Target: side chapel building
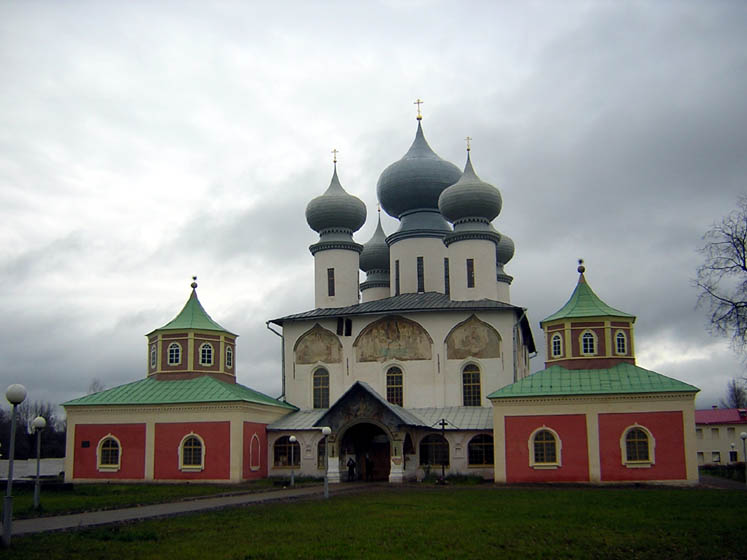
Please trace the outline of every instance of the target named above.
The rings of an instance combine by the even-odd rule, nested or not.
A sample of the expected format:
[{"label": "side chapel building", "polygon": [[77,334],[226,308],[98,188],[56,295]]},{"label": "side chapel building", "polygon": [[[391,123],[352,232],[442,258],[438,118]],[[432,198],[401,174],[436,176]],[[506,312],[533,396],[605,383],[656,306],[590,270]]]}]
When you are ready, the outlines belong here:
[{"label": "side chapel building", "polygon": [[[236,336],[211,319],[198,301],[195,284],[185,307],[172,321],[148,334],[147,378],[64,403],[68,418],[66,481],[239,481],[291,473],[322,476],[326,462],[331,482],[342,481],[350,458],[356,463],[356,477],[396,483],[437,473],[477,475],[500,482],[602,482],[643,481],[695,483],[694,399],[698,388],[635,366],[633,316],[605,305],[590,288],[581,265],[578,285],[566,305],[541,323],[547,348],[546,369],[530,375],[529,358],[537,351],[525,309],[510,302],[512,279],[503,269],[514,255],[514,242],[491,225],[503,207],[499,190],[477,177],[468,152],[464,171],[439,157],[426,142],[419,114],[415,139],[406,154],[383,171],[376,187],[381,208],[400,222],[397,231],[386,236],[379,220],[372,238],[361,246],[352,236],[366,221],[365,203],[344,191],[335,169],[328,189],[308,204],[305,218],[320,239],[313,244],[315,309],[268,321],[282,340],[282,396],[276,400],[235,382]],[[326,442],[320,428],[332,429]]]}]

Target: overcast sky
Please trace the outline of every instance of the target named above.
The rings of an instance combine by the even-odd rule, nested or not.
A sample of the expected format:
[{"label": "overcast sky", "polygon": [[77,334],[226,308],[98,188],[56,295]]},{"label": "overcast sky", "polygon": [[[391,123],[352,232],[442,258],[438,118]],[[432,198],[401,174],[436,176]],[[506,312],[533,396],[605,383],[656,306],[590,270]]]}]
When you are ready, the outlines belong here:
[{"label": "overcast sky", "polygon": [[[539,321],[563,306],[577,283],[576,258],[585,258],[589,284],[607,304],[635,315],[638,365],[701,387],[697,407],[708,407],[722,397],[727,381],[745,370],[724,340],[710,336],[692,284],[704,231],[734,208],[747,186],[747,2],[442,2],[393,0],[381,2],[75,2],[5,1],[0,9],[0,385],[24,382],[32,399],[58,403],[84,394],[94,377],[110,387],[145,377],[147,350],[144,334],[173,319],[188,298],[192,274],[198,276],[200,300],[215,320],[240,335],[237,356],[239,382],[277,397],[280,392],[280,340],[265,329],[265,320],[313,308],[313,259],[307,249],[318,237],[305,223],[304,206],[327,188],[332,172],[331,149],[338,149],[340,183],[367,204],[369,218],[355,240],[366,242],[375,229],[377,176],[407,151],[416,130],[414,99],[423,98],[424,131],[431,148],[462,168],[469,134],[476,173],[501,190],[505,206],[493,225],[514,239],[517,253],[505,270],[514,277],[511,302],[527,308],[536,340],[541,341]],[[397,222],[386,216],[383,228],[392,234]],[[543,368],[543,346],[532,367]]]}]

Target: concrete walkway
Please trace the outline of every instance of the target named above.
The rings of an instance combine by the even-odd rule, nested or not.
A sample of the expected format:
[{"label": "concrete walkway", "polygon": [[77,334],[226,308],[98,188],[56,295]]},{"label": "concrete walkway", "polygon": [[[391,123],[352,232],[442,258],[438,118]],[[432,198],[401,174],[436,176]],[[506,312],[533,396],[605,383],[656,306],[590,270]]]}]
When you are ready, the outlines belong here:
[{"label": "concrete walkway", "polygon": [[[195,512],[277,501],[307,498],[315,498],[323,496],[323,486],[314,485],[305,487],[254,493],[237,494],[203,498],[128,508],[83,513],[60,516],[18,520],[13,521],[12,536],[20,536],[36,533],[84,528],[130,521],[172,516]],[[329,490],[330,495],[364,491],[380,486],[372,483],[349,483],[330,485]]]}]

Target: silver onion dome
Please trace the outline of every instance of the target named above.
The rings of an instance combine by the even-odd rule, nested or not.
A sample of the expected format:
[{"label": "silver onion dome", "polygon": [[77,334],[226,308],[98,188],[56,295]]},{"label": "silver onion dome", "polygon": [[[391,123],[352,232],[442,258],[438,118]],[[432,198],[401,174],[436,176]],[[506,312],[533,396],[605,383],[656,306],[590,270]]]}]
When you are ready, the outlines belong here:
[{"label": "silver onion dome", "polygon": [[382,228],[380,214],[379,215],[377,227],[371,239],[363,245],[363,249],[360,255],[360,269],[367,273],[374,270],[389,270],[389,247],[386,242],[386,236]]},{"label": "silver onion dome", "polygon": [[422,209],[437,210],[439,196],[443,190],[457,181],[461,174],[458,168],[453,164],[440,158],[430,147],[425,139],[420,121],[419,121],[415,139],[408,151],[400,160],[391,164],[381,173],[377,185],[377,194],[382,208],[391,216],[401,218],[403,214]]},{"label": "silver onion dome", "polygon": [[444,190],[439,197],[438,206],[443,216],[452,223],[460,221],[485,221],[490,222],[498,216],[502,207],[502,198],[497,188],[481,180],[474,171],[468,151],[467,160],[464,171],[459,180]]},{"label": "silver onion dome", "polygon": [[346,230],[351,233],[358,230],[365,222],[367,214],[365,204],[358,198],[346,192],[339,182],[335,165],[334,173],[328,188],[324,193],[309,202],[306,209],[306,220],[311,229],[319,233],[324,231],[337,229]]},{"label": "silver onion dome", "polygon": [[513,240],[505,234],[500,234],[500,240],[496,246],[496,260],[499,264],[504,265],[510,261],[514,257],[515,248]]}]

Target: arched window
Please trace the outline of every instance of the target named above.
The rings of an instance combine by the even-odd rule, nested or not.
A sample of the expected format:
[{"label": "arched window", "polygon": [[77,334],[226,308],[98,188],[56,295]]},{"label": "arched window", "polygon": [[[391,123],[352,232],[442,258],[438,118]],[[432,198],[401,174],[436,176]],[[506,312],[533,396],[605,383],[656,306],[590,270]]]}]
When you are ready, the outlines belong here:
[{"label": "arched window", "polygon": [[326,442],[326,438],[324,437],[317,443],[317,469],[325,469]]},{"label": "arched window", "polygon": [[168,365],[179,365],[181,361],[181,345],[178,343],[171,343],[168,348]]},{"label": "arched window", "polygon": [[327,370],[323,368],[320,368],[313,373],[313,408],[329,408],[329,374]]},{"label": "arched window", "polygon": [[386,374],[386,389],[387,401],[398,406],[403,406],[403,371],[398,367],[394,366],[389,368]]},{"label": "arched window", "polygon": [[618,331],[615,337],[616,349],[617,354],[627,354],[627,342],[626,335],[622,331]]},{"label": "arched window", "polygon": [[182,439],[179,450],[180,460],[180,470],[185,471],[197,471],[204,469],[204,462],[205,454],[204,443],[200,437],[196,434],[190,433]]},{"label": "arched window", "polygon": [[233,367],[233,351],[232,347],[228,346],[226,348],[225,360],[226,368],[229,369]]},{"label": "arched window", "polygon": [[636,425],[627,429],[623,435],[621,442],[622,451],[625,465],[634,467],[639,466],[650,466],[654,461],[654,451],[653,438],[649,431],[641,426]]},{"label": "arched window", "polygon": [[420,465],[449,465],[449,446],[447,440],[442,436],[438,434],[432,434],[424,437],[420,444]]},{"label": "arched window", "polygon": [[300,465],[300,459],[301,449],[298,442],[290,442],[290,436],[282,436],[274,443],[274,465],[277,467],[287,467],[292,466],[296,467]]},{"label": "arched window", "polygon": [[249,463],[251,471],[256,471],[260,470],[261,466],[261,449],[260,440],[256,432],[252,437],[250,441],[249,452]]},{"label": "arched window", "polygon": [[551,347],[552,357],[558,357],[562,356],[562,338],[560,334],[557,333],[552,336],[551,343]]},{"label": "arched window", "polygon": [[470,466],[492,466],[494,463],[494,448],[493,437],[487,434],[479,434],[470,440],[468,447],[468,457]]},{"label": "arched window", "polygon": [[150,348],[150,367],[151,369],[155,369],[157,364],[157,348],[156,344],[152,344]]},{"label": "arched window", "polygon": [[116,471],[120,469],[121,451],[121,447],[119,442],[115,437],[110,434],[101,439],[98,446],[97,453],[98,462],[97,466],[99,471]]},{"label": "arched window", "polygon": [[592,355],[596,353],[596,339],[593,333],[589,331],[584,332],[581,338],[582,348],[582,355]]},{"label": "arched window", "polygon": [[203,343],[200,347],[200,365],[205,366],[211,366],[213,363],[213,348],[211,344],[207,343]]},{"label": "arched window", "polygon": [[553,430],[543,426],[532,433],[529,440],[530,454],[530,467],[537,468],[555,468],[561,465],[561,461],[560,444],[558,436]]},{"label": "arched window", "polygon": [[479,367],[473,364],[467,364],[463,370],[463,406],[480,406],[481,399],[480,371]]}]

